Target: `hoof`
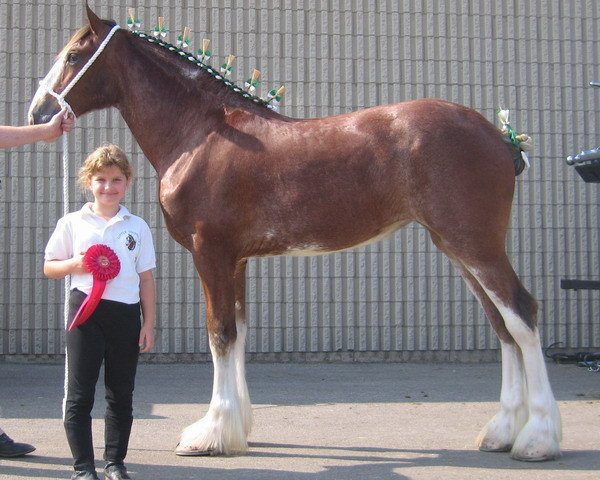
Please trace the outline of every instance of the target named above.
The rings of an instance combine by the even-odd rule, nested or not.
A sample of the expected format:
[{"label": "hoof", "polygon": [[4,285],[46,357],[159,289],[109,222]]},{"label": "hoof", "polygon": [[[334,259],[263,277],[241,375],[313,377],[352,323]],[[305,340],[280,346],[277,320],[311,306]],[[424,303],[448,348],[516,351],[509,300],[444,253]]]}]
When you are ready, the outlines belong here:
[{"label": "hoof", "polygon": [[509,410],[504,409],[498,412],[485,426],[480,432],[476,441],[476,444],[480,451],[491,452],[506,452],[511,451],[519,431],[526,423],[527,413],[523,408],[517,408]]},{"label": "hoof", "polygon": [[175,449],[175,454],[179,456],[209,456],[213,455],[213,451],[196,449],[192,447],[185,447],[178,444]]},{"label": "hoof", "polygon": [[538,462],[554,460],[561,456],[560,446],[561,432],[561,428],[560,415],[556,407],[550,410],[553,415],[541,416],[535,416],[530,419],[518,436],[514,443],[511,453],[512,458],[519,461],[534,462]]},{"label": "hoof", "polygon": [[561,453],[558,441],[554,440],[551,435],[545,435],[540,437],[523,438],[523,436],[519,437],[512,448],[510,456],[515,460],[527,462],[541,462],[554,460],[560,458]]},{"label": "hoof", "polygon": [[512,445],[502,445],[500,444],[496,445],[489,443],[491,444],[482,444],[478,447],[480,451],[487,452],[508,452],[512,449]]},{"label": "hoof", "polygon": [[506,425],[505,428],[498,428],[498,424],[494,422],[490,422],[482,431],[479,435],[476,441],[476,444],[479,450],[485,452],[507,452],[511,451],[513,444],[512,436],[510,426]]},{"label": "hoof", "polygon": [[556,452],[549,454],[540,454],[535,452],[531,452],[531,454],[527,454],[523,455],[522,453],[517,453],[511,452],[511,458],[518,461],[531,462],[537,462],[552,461],[557,459],[561,457],[561,452]]}]

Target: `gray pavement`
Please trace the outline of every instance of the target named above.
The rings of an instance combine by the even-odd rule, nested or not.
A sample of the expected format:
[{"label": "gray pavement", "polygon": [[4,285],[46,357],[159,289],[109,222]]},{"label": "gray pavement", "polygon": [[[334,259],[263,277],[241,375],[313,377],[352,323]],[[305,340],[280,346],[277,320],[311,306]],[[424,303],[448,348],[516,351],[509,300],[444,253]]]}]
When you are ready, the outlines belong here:
[{"label": "gray pavement", "polygon": [[[213,480],[338,479],[342,480],[391,479],[561,479],[600,479],[600,375],[574,365],[547,364],[563,419],[563,457],[556,462],[524,463],[511,460],[506,453],[483,453],[476,450],[474,443],[477,433],[498,408],[500,364],[313,363],[291,364],[250,363],[247,369],[255,423],[248,455],[225,457],[177,457],[173,453],[181,429],[200,418],[207,409],[212,387],[212,364],[142,364],[139,369],[135,397],[135,419],[127,464],[134,480],[179,480],[188,479]],[[15,440],[34,444],[38,449],[32,454],[18,459],[0,459],[0,480],[35,479],[49,480],[70,478],[71,460],[61,421],[61,404],[64,373],[62,365],[18,364],[0,362],[0,426]],[[94,411],[94,435],[97,457],[102,458],[104,393],[100,387]]]}]

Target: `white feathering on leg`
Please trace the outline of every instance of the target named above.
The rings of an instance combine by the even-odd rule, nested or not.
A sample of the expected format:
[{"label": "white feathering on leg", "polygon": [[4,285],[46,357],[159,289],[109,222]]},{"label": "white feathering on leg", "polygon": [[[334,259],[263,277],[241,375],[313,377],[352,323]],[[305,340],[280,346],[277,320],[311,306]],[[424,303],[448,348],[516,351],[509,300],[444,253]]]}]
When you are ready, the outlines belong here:
[{"label": "white feathering on leg", "polygon": [[245,452],[248,447],[246,437],[244,421],[245,421],[237,385],[237,372],[236,351],[235,347],[229,349],[225,356],[216,356],[211,344],[214,368],[213,391],[209,409],[205,416],[200,420],[184,429],[176,452],[182,454],[191,454],[204,452],[208,454],[227,454]]}]

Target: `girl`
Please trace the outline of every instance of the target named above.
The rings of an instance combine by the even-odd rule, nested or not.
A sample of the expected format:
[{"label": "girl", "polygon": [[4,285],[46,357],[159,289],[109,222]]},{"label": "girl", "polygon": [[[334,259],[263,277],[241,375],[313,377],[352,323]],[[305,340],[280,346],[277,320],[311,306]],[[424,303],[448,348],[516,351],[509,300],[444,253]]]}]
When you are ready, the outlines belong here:
[{"label": "girl", "polygon": [[[91,423],[91,411],[93,406],[95,388],[101,366],[104,361],[107,409],[105,416],[105,478],[109,480],[131,479],[124,465],[132,423],[132,399],[139,352],[149,352],[154,345],[155,307],[155,284],[152,271],[155,267],[155,253],[149,227],[144,220],[132,214],[120,204],[132,180],[132,171],[125,153],[115,145],[107,145],[97,149],[86,159],[79,173],[80,186],[92,193],[94,202],[85,204],[81,210],[68,214],[59,220],[45,250],[44,274],[50,278],[59,279],[71,274],[71,291],[69,301],[69,326],[73,321],[77,310],[92,289],[93,277],[84,265],[83,256],[88,248],[96,244],[107,244],[118,256],[120,267],[118,275],[107,283],[100,302],[87,321],[67,332],[67,380],[64,404],[64,424],[67,438],[74,460],[74,473],[72,479],[96,480]],[[140,304],[143,323],[140,318]]]}]

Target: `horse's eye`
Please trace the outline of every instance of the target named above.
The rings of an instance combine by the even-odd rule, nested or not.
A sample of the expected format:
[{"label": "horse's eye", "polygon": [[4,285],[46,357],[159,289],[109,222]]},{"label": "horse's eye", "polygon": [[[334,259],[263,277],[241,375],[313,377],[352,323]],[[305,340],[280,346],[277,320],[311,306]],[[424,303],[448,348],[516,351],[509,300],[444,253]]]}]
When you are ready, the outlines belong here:
[{"label": "horse's eye", "polygon": [[67,62],[72,65],[75,65],[79,60],[79,55],[76,53],[69,53],[67,57]]}]

